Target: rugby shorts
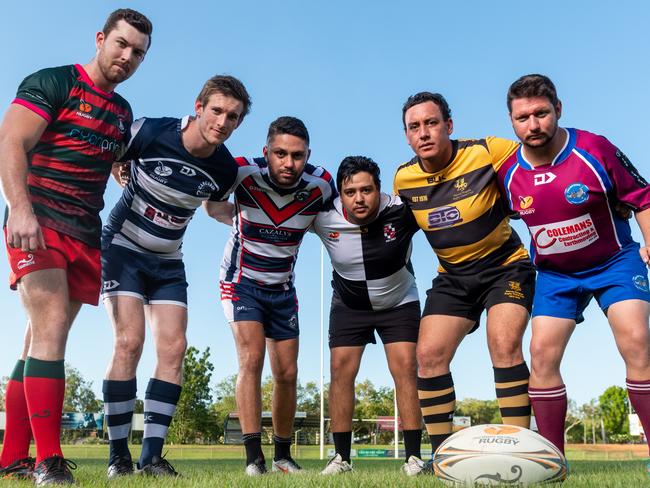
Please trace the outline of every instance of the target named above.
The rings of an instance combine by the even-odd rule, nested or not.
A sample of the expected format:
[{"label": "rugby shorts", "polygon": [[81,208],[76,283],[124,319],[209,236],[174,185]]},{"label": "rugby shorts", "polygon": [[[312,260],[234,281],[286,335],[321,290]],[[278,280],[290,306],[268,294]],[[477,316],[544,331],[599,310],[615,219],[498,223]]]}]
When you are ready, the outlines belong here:
[{"label": "rugby shorts", "polygon": [[330,310],[329,329],[329,348],[348,346],[364,346],[369,343],[376,344],[375,330],[384,344],[399,342],[409,342],[416,343],[418,338],[420,317],[420,306],[419,301],[410,302],[385,310],[359,310],[353,309],[344,304],[336,292],[334,291]]},{"label": "rugby shorts", "polygon": [[617,302],[630,299],[637,299],[650,302],[647,267],[640,258],[638,244],[634,243],[625,247],[605,262],[596,267],[577,273],[565,274],[548,270],[538,270],[536,287],[537,291],[534,301],[532,315],[572,319],[579,323],[584,320],[583,312],[594,296],[605,315],[609,306]]},{"label": "rugby shorts", "polygon": [[495,305],[503,303],[512,303],[522,305],[530,313],[535,292],[535,270],[529,260],[521,260],[507,265],[488,268],[475,274],[463,275],[448,273],[441,273],[433,280],[431,289],[428,290],[423,315],[447,315],[468,318],[476,323],[470,332],[474,332],[478,327],[481,313]]},{"label": "rugby shorts", "polygon": [[47,227],[40,226],[46,246],[46,250],[26,251],[8,246],[6,227],[4,229],[5,241],[10,267],[9,286],[15,291],[18,281],[24,276],[35,271],[47,269],[65,269],[68,286],[69,299],[92,305],[97,305],[101,286],[100,250],[89,246],[85,243],[68,235]]},{"label": "rugby shorts", "polygon": [[135,251],[119,245],[110,244],[103,247],[101,254],[102,272],[102,299],[114,296],[129,296],[141,299],[146,304],[170,304],[187,308],[187,284],[183,260],[177,259],[165,259],[154,254]]},{"label": "rugby shorts", "polygon": [[224,313],[230,324],[242,321],[256,321],[264,326],[265,337],[276,340],[296,339],[299,335],[298,302],[296,292],[293,286],[288,289],[264,287],[243,279],[238,283],[220,281],[221,301]]}]

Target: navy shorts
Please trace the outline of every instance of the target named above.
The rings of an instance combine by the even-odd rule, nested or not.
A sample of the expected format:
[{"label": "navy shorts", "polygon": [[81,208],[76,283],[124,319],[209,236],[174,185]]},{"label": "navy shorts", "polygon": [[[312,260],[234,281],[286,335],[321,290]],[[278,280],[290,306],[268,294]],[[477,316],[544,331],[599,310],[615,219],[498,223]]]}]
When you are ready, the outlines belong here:
[{"label": "navy shorts", "polygon": [[165,259],[153,254],[137,252],[119,245],[111,244],[102,249],[101,259],[102,269],[102,299],[113,296],[131,296],[141,299],[146,304],[172,304],[187,307],[187,283],[183,261],[176,259]]},{"label": "navy shorts", "polygon": [[545,316],[572,319],[579,323],[584,320],[583,313],[591,299],[595,297],[601,309],[606,313],[609,306],[617,302],[630,299],[637,299],[650,302],[647,267],[640,258],[638,243],[627,246],[601,265],[579,273],[565,274],[547,270],[538,270],[535,296],[533,306],[532,316]]},{"label": "navy shorts", "polygon": [[222,304],[226,318],[230,323],[241,321],[255,321],[263,324],[266,337],[276,340],[294,339],[299,336],[298,302],[295,288],[291,287],[289,290],[265,288],[249,282],[234,283],[221,281],[220,284]]}]

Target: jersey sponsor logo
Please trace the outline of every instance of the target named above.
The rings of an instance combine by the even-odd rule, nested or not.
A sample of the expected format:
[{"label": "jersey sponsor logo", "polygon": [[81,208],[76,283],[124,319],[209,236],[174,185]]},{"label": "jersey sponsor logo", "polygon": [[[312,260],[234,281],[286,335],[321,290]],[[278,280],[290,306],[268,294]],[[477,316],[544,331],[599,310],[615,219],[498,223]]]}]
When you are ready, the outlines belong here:
[{"label": "jersey sponsor logo", "polygon": [[309,190],[301,190],[297,192],[296,192],[294,196],[295,200],[299,202],[303,202],[307,200],[309,197],[311,193]]},{"label": "jersey sponsor logo", "polygon": [[551,182],[557,177],[554,173],[550,172],[546,172],[546,173],[534,175],[534,185],[537,186],[550,183]]},{"label": "jersey sponsor logo", "polygon": [[428,215],[428,223],[429,229],[445,228],[461,222],[463,221],[459,210],[454,206],[443,206],[431,211]]},{"label": "jersey sponsor logo", "polygon": [[445,180],[445,177],[441,175],[439,175],[435,176],[427,177],[427,183],[429,184],[438,183]]},{"label": "jersey sponsor logo", "polygon": [[161,227],[168,229],[179,229],[184,228],[189,220],[189,218],[183,217],[178,217],[168,214],[148,205],[143,214],[144,217]]},{"label": "jersey sponsor logo", "polygon": [[641,291],[646,292],[650,291],[649,290],[649,286],[647,277],[642,275],[637,275],[632,278],[632,279],[634,286]]},{"label": "jersey sponsor logo", "polygon": [[584,248],[596,241],[599,237],[590,214],[586,214],[576,218],[553,223],[530,227],[530,232],[536,246],[538,254],[545,255],[549,255],[570,252]]},{"label": "jersey sponsor logo", "polygon": [[195,170],[191,168],[186,166],[182,166],[180,173],[186,176],[192,177],[196,175],[196,171]]},{"label": "jersey sponsor logo", "polygon": [[195,194],[200,197],[209,197],[213,193],[219,190],[219,186],[210,181],[206,180],[200,183]]},{"label": "jersey sponsor logo", "polygon": [[414,196],[411,196],[411,201],[414,203],[423,202],[427,202],[428,200],[428,195],[418,195]]},{"label": "jersey sponsor logo", "polygon": [[384,225],[383,229],[383,233],[385,240],[386,243],[390,242],[395,241],[397,232],[393,224],[389,223]]},{"label": "jersey sponsor logo", "polygon": [[572,204],[577,205],[581,204],[587,201],[589,197],[589,191],[586,185],[579,183],[573,183],[566,187],[564,194],[567,201]]},{"label": "jersey sponsor logo", "polygon": [[519,204],[520,208],[519,215],[527,215],[535,213],[535,209],[531,207],[534,201],[533,196],[519,196]]},{"label": "jersey sponsor logo", "polygon": [[16,265],[17,269],[20,270],[24,268],[35,264],[35,259],[34,255],[30,253],[31,254],[28,254],[26,258],[19,260]]},{"label": "jersey sponsor logo", "polygon": [[105,151],[109,151],[117,154],[121,148],[121,144],[112,139],[101,137],[92,132],[76,128],[72,128],[68,134],[68,137],[77,139],[99,148],[102,153]]},{"label": "jersey sponsor logo", "polygon": [[167,177],[171,175],[173,171],[170,167],[166,166],[162,161],[158,161],[156,168],[154,169],[154,173],[159,176],[163,177]]},{"label": "jersey sponsor logo", "polygon": [[103,292],[106,292],[110,290],[114,289],[120,285],[120,283],[116,280],[107,280],[103,282]]}]

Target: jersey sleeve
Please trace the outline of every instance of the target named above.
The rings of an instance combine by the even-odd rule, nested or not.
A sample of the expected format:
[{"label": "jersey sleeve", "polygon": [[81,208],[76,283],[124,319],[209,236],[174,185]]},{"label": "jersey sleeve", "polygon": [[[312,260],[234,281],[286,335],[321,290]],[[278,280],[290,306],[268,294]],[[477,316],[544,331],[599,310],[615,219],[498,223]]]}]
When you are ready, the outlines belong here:
[{"label": "jersey sleeve", "polygon": [[[327,187],[323,191],[323,197],[322,208],[329,208],[334,200],[338,195],[334,180],[331,174],[324,168],[318,166],[316,174],[323,180],[327,183]],[[320,171],[320,174],[317,173]]]},{"label": "jersey sleeve", "polygon": [[117,161],[127,161],[139,158],[143,149],[148,143],[147,136],[151,130],[150,123],[147,123],[147,119],[145,117],[138,119],[132,123],[128,132],[128,141],[121,155],[118,155]]},{"label": "jersey sleeve", "polygon": [[19,86],[16,96],[12,103],[24,106],[43,118],[49,123],[56,118],[57,114],[68,97],[71,88],[70,83],[71,77],[64,74],[65,67],[47,68],[36,72],[25,78]]},{"label": "jersey sleeve", "polygon": [[624,153],[604,137],[599,137],[599,144],[602,154],[602,160],[610,180],[613,186],[613,191],[617,200],[631,207],[636,211],[643,210],[650,208],[650,187],[644,178]]},{"label": "jersey sleeve", "polygon": [[485,138],[488,149],[489,154],[490,153],[494,170],[498,172],[502,165],[513,152],[519,147],[519,143],[509,140],[490,136]]}]

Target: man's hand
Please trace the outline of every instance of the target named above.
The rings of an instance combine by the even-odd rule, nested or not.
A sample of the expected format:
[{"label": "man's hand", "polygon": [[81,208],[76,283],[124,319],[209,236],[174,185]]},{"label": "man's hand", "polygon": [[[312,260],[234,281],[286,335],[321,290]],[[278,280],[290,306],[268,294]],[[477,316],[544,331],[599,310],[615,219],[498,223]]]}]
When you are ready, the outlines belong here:
[{"label": "man's hand", "polygon": [[19,248],[24,251],[35,251],[41,249],[45,250],[46,248],[41,228],[31,208],[26,208],[22,209],[9,209],[8,218],[6,228],[8,246],[12,248]]},{"label": "man's hand", "polygon": [[640,247],[639,252],[642,260],[648,267],[650,264],[650,246],[645,245]]}]

